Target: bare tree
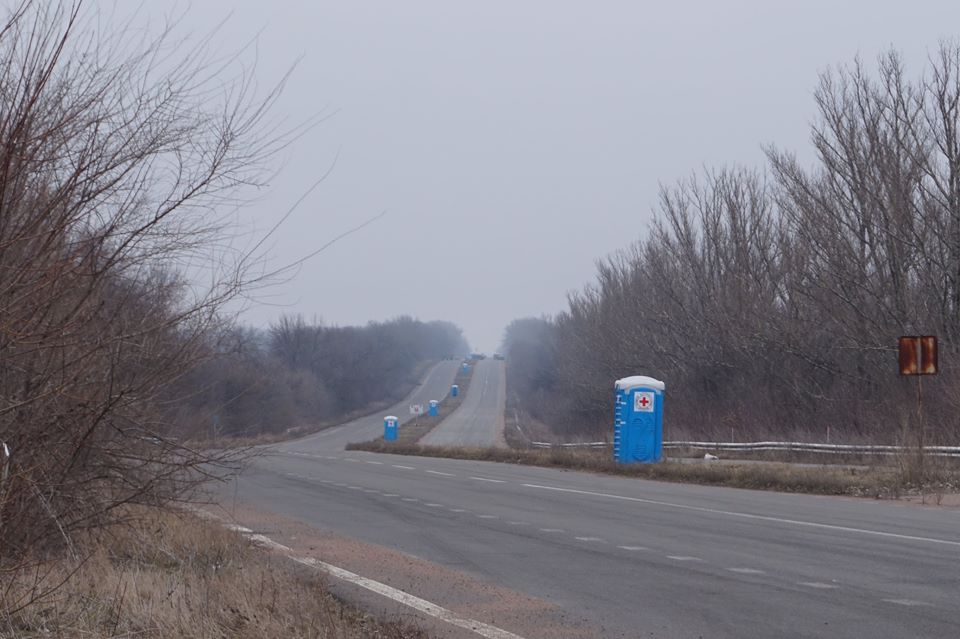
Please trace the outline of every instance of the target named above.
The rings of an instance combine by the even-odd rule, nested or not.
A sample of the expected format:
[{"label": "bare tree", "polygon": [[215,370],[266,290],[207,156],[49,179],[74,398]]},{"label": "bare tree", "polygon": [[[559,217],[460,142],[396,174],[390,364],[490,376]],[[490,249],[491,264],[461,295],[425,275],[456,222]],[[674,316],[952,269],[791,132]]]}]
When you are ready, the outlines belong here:
[{"label": "bare tree", "polygon": [[[0,502],[0,576],[17,558],[52,544],[70,545],[71,530],[99,524],[128,502],[157,504],[184,496],[202,478],[235,460],[234,453],[197,451],[171,437],[158,403],[170,382],[210,354],[209,333],[218,327],[223,304],[260,282],[256,255],[233,252],[224,240],[226,218],[251,188],[263,186],[271,158],[299,132],[280,130],[266,117],[283,83],[259,97],[238,56],[217,57],[209,37],[195,42],[177,37],[175,22],[152,37],[133,25],[117,25],[79,2],[25,1],[8,13],[0,33],[0,436],[14,451],[11,475]],[[217,264],[204,291],[184,279],[199,262]]]}]

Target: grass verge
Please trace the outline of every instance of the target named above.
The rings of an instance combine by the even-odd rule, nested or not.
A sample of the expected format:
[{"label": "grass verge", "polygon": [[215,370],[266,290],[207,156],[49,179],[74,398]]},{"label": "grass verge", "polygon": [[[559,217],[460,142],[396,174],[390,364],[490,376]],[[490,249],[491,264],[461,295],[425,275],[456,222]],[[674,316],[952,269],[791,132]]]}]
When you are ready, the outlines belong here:
[{"label": "grass verge", "polygon": [[811,494],[859,496],[877,498],[897,498],[907,495],[920,495],[938,504],[944,495],[960,490],[960,475],[954,474],[941,477],[936,484],[922,487],[906,483],[896,468],[885,466],[856,467],[802,466],[787,464],[703,464],[668,462],[649,464],[620,465],[614,462],[606,451],[531,450],[426,446],[399,442],[385,442],[381,440],[349,445],[348,449],[384,453],[500,462],[592,472],[662,481]]},{"label": "grass verge", "polygon": [[282,558],[265,553],[238,534],[190,514],[137,509],[129,523],[91,532],[75,546],[83,561],[62,558],[37,561],[32,569],[4,574],[0,590],[0,638],[56,637],[212,638],[314,637],[402,639],[422,639],[428,635],[407,623],[379,621],[335,599],[327,591],[323,577],[301,569]]}]

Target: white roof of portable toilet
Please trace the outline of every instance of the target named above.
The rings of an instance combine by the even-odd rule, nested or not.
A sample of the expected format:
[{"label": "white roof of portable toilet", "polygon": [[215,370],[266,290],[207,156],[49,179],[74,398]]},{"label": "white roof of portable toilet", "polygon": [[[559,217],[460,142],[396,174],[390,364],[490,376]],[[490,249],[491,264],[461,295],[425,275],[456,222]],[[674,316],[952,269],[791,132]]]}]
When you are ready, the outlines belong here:
[{"label": "white roof of portable toilet", "polygon": [[631,376],[620,379],[615,382],[615,388],[627,391],[639,387],[646,387],[661,391],[665,391],[665,386],[664,382],[648,376]]},{"label": "white roof of portable toilet", "polygon": [[389,420],[398,421],[398,419],[397,417],[392,415],[385,416],[384,420]]}]

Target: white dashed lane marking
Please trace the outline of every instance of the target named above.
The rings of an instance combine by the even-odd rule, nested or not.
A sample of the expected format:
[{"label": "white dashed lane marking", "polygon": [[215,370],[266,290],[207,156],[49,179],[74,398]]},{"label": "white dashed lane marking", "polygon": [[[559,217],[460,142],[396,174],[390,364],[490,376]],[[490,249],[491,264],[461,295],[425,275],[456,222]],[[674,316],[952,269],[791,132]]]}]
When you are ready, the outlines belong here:
[{"label": "white dashed lane marking", "polygon": [[922,606],[923,607],[932,607],[932,604],[925,602],[915,600],[907,599],[883,599],[884,602],[905,606],[912,607]]},{"label": "white dashed lane marking", "polygon": [[641,546],[620,545],[618,548],[629,551],[643,551],[648,550],[648,548]]},{"label": "white dashed lane marking", "polygon": [[840,587],[835,584],[820,582],[796,582],[798,585],[818,589],[836,589]]},{"label": "white dashed lane marking", "polygon": [[658,500],[625,496],[612,493],[606,493],[525,483],[521,485],[527,488],[625,501],[666,507],[694,512],[699,512],[745,519],[755,521],[762,521],[787,525],[873,536],[910,541],[960,547],[960,541],[903,534],[822,523],[769,516],[735,511],[731,511]]},{"label": "white dashed lane marking", "polygon": [[484,519],[497,519],[498,517],[494,515],[484,514],[475,515],[479,518]]},{"label": "white dashed lane marking", "polygon": [[383,463],[384,462],[367,460],[365,463],[375,465],[383,465]]},{"label": "white dashed lane marking", "polygon": [[668,555],[667,558],[677,561],[692,562],[699,562],[704,561],[700,558],[692,556],[678,555]]},{"label": "white dashed lane marking", "polygon": [[765,571],[757,569],[750,568],[744,567],[733,567],[726,569],[732,572],[743,574],[765,574]]},{"label": "white dashed lane marking", "polygon": [[411,470],[415,469],[415,467],[396,464],[393,464],[392,467],[395,468],[407,470]]},{"label": "white dashed lane marking", "polygon": [[451,477],[456,476],[453,474],[444,472],[429,470],[424,471],[427,473],[436,475],[441,476]]},{"label": "white dashed lane marking", "polygon": [[561,529],[555,528],[540,528],[538,529],[540,532],[549,533],[560,533],[565,532]]},{"label": "white dashed lane marking", "polygon": [[582,537],[575,537],[576,540],[586,542],[604,542],[603,538],[588,536],[584,536]]},{"label": "white dashed lane marking", "polygon": [[487,478],[472,476],[468,477],[474,480],[493,483],[506,483],[506,481],[502,480]]}]

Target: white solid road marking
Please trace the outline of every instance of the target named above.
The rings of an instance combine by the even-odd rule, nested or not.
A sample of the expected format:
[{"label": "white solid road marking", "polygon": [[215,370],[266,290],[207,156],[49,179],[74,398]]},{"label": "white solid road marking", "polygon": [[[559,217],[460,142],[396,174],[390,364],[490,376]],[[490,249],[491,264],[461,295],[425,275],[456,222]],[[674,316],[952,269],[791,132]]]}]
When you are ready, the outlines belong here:
[{"label": "white solid road marking", "polygon": [[415,469],[415,467],[402,465],[394,464],[392,464],[392,467],[400,469],[411,470]]},{"label": "white solid road marking", "polygon": [[822,582],[795,582],[799,585],[812,588],[821,589],[836,589],[840,587],[835,584],[826,583]]},{"label": "white solid road marking", "polygon": [[518,635],[485,623],[459,615],[438,605],[382,583],[375,581],[313,558],[291,558],[299,563],[319,569],[330,575],[359,586],[431,616],[461,628],[469,630],[487,639],[524,639]]},{"label": "white solid road marking", "polygon": [[746,574],[765,574],[765,571],[757,569],[742,567],[733,567],[726,569],[735,573]]},{"label": "white solid road marking", "polygon": [[908,606],[917,606],[932,607],[932,604],[925,602],[915,600],[907,599],[883,599],[884,602],[891,603],[899,605]]},{"label": "white solid road marking", "polygon": [[250,529],[243,526],[232,524],[224,524],[230,530],[244,534],[251,534],[253,531]]},{"label": "white solid road marking", "polygon": [[[286,554],[288,558],[301,564],[318,569],[330,575],[364,588],[450,624],[473,632],[487,639],[525,639],[521,636],[495,626],[462,616],[433,603],[382,583],[364,577],[314,558],[301,558]],[[292,553],[292,549],[261,534],[251,534],[247,537],[256,543],[287,553]],[[193,510],[205,518],[219,520],[217,516],[201,509]],[[226,525],[236,531],[249,530],[241,526]]]},{"label": "white solid road marking", "polygon": [[700,558],[691,556],[677,555],[668,555],[667,558],[672,560],[679,561],[686,561],[699,562],[704,561]]},{"label": "white solid road marking", "polygon": [[632,497],[614,494],[564,488],[532,484],[522,484],[523,487],[599,497],[663,506],[692,511],[723,515],[740,518],[831,530],[886,537],[904,540],[924,542],[960,547],[960,541],[949,540],[909,535],[880,531],[798,520],[733,511],[729,511],[649,499]]},{"label": "white solid road marking", "polygon": [[430,470],[427,470],[424,472],[436,475],[443,476],[451,477],[455,476],[454,474],[450,473],[443,472]]},{"label": "white solid road marking", "polygon": [[284,552],[291,552],[292,549],[265,536],[260,534],[252,534],[248,537],[256,543]]},{"label": "white solid road marking", "polygon": [[469,477],[469,478],[474,480],[487,482],[494,483],[506,483],[506,481],[504,480],[493,479],[473,476]]},{"label": "white solid road marking", "polygon": [[644,551],[649,549],[641,546],[635,546],[621,545],[623,546],[618,546],[618,548],[629,551]]}]

